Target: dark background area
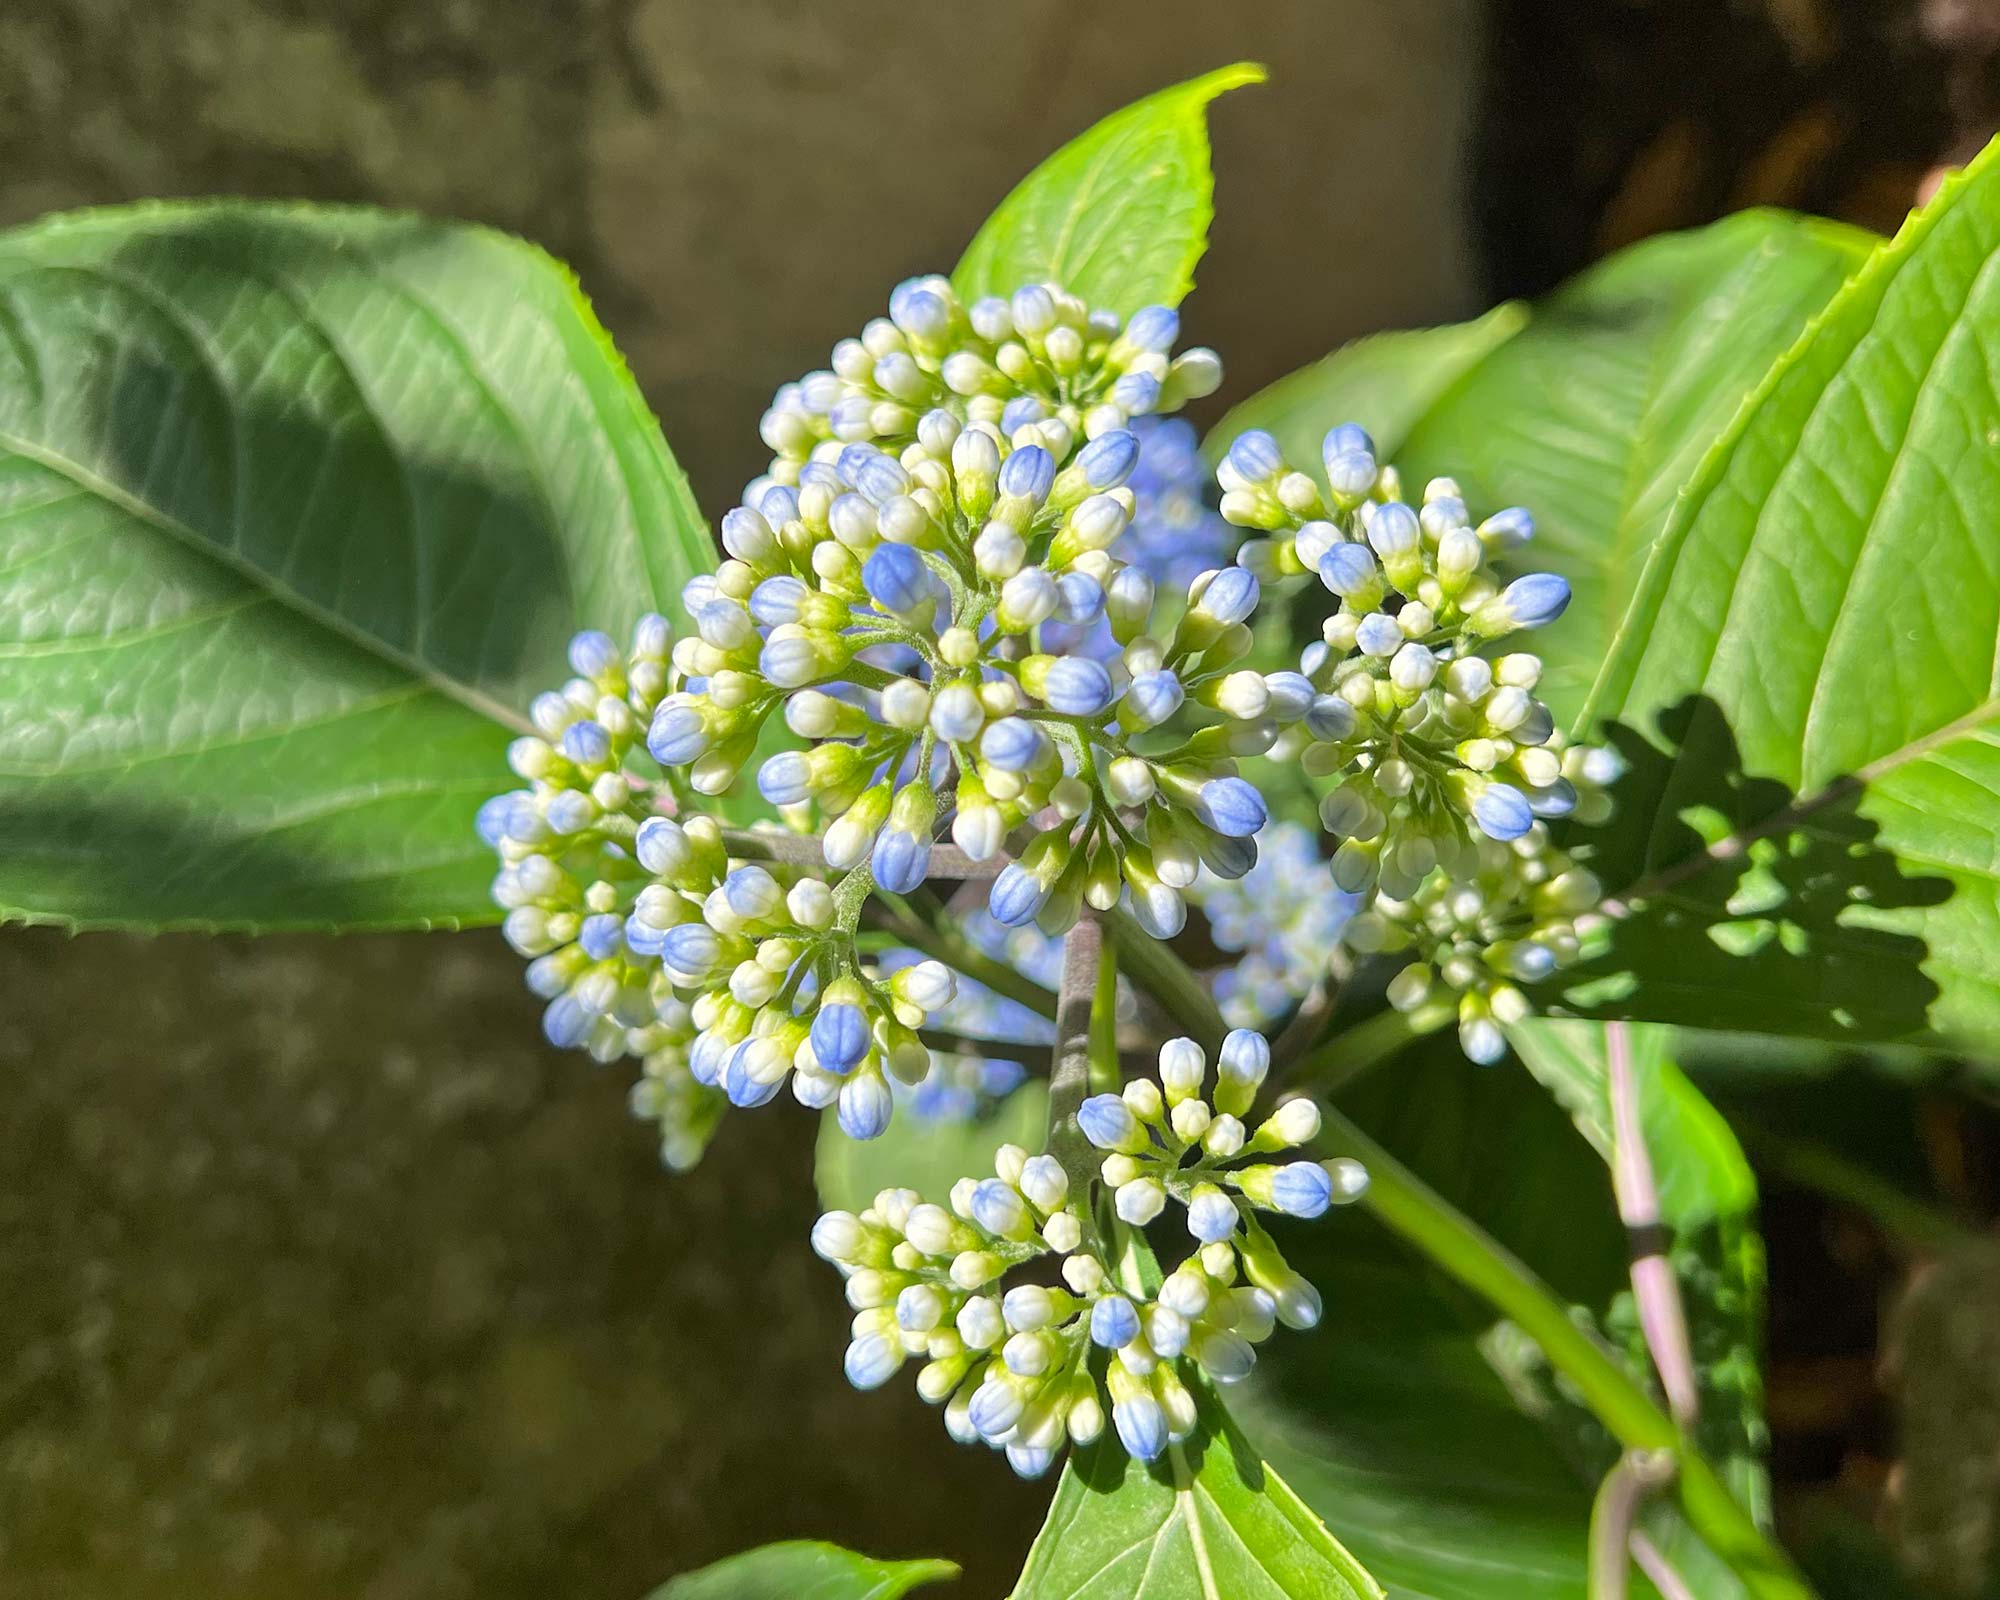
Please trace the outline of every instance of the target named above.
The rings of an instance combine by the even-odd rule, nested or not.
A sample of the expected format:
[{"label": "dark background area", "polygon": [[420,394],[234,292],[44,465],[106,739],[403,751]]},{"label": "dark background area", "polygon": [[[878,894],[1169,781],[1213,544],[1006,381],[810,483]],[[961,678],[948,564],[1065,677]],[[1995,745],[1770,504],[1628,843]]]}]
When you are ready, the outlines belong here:
[{"label": "dark background area", "polygon": [[[1048,1494],[953,1446],[906,1386],[860,1398],[838,1380],[845,1315],[831,1274],[809,1255],[811,1122],[782,1109],[733,1122],[697,1175],[669,1180],[623,1104],[627,1074],[543,1049],[515,959],[492,934],[314,939],[77,938],[7,929],[0,952],[0,1596],[431,1597],[627,1593],[749,1543],[804,1534],[965,1562],[970,1595],[1006,1588]],[[1243,56],[1268,62],[1274,78],[1215,107],[1218,222],[1187,321],[1230,365],[1215,409],[1363,331],[1451,319],[1551,284],[1610,247],[1749,203],[1785,203],[1892,228],[1931,170],[1987,133],[1996,13],[1972,1],[1695,0],[1652,4],[1375,0],[1221,8],[1187,1],[954,7],[348,0],[43,0],[0,10],[0,221],[144,196],[233,193],[363,201],[488,221],[530,236],[576,265],[712,514],[762,462],[754,425],[769,392],[879,310],[897,278],[950,265],[983,215],[1030,166],[1093,119],[1154,88]],[[1777,1462],[1800,1526],[1829,1497],[1867,1512],[1893,1470],[1878,1333],[1912,1259],[1880,1227],[1772,1172]],[[1920,1099],[1898,1090],[1893,1114],[1924,1127]]]}]

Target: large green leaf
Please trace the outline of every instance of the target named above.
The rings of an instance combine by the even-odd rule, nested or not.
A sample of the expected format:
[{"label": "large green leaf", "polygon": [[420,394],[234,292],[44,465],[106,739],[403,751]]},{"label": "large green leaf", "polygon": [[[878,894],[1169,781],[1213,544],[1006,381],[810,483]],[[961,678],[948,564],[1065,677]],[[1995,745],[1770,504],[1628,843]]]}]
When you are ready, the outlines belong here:
[{"label": "large green leaf", "polygon": [[681,583],[713,557],[685,482],[623,365],[565,269],[531,246],[487,230],[355,210],[208,202],[85,212],[0,235],[0,702],[0,913],[76,926],[324,928],[485,921],[490,858],[470,831],[478,798],[506,785],[503,749],[533,693],[565,678],[564,642],[580,626],[622,631],[645,609],[675,609]]},{"label": "large green leaf", "polygon": [[1454,476],[1476,509],[1525,504],[1537,518],[1537,542],[1524,557],[1566,575],[1576,597],[1561,622],[1536,638],[1547,667],[1543,690],[1560,714],[1569,715],[1584,699],[1651,545],[1663,529],[1681,486],[1757,382],[1865,256],[1870,236],[1817,220],[1761,210],[1734,216],[1705,229],[1648,240],[1598,265],[1531,308],[1506,305],[1471,324],[1367,339],[1245,401],[1215,432],[1221,440],[1250,425],[1274,429],[1291,459],[1318,469],[1320,438],[1333,423],[1358,419],[1415,488],[1434,475]]},{"label": "large green leaf", "polygon": [[[1756,1222],[1757,1191],[1753,1171],[1728,1123],[1677,1065],[1673,1031],[1656,1025],[1632,1024],[1627,1029],[1644,1142],[1656,1182],[1661,1221],[1671,1233],[1670,1259],[1680,1283],[1703,1402],[1698,1442],[1707,1457],[1725,1467],[1739,1498],[1764,1515],[1770,1495],[1762,1462],[1769,1435],[1763,1417],[1759,1350],[1765,1297],[1765,1257]],[[1534,1019],[1509,1029],[1511,1042],[1530,1071],[1556,1098],[1603,1161],[1612,1162],[1615,1145],[1609,1084],[1607,1024],[1573,1020]],[[1629,1303],[1621,1297],[1619,1315],[1636,1366],[1646,1359]]]},{"label": "large green leaf", "polygon": [[[1252,1440],[1398,1600],[1584,1600],[1586,1537],[1593,1486],[1618,1453],[1594,1419],[1564,1398],[1538,1348],[1422,1262],[1373,1221],[1352,1213],[1289,1227],[1280,1237],[1289,1257],[1325,1294],[1327,1317],[1316,1334],[1274,1337],[1264,1348],[1248,1395],[1231,1401]],[[1343,1106],[1453,1204],[1475,1218],[1565,1299],[1583,1308],[1604,1308],[1626,1284],[1625,1245],[1602,1162],[1551,1098],[1517,1068],[1475,1068],[1447,1045],[1421,1045],[1346,1096]],[[1650,1532],[1697,1594],[1719,1600],[1740,1593],[1712,1555],[1669,1517],[1659,1516]]]},{"label": "large green leaf", "polygon": [[1384,1591],[1278,1475],[1263,1463],[1211,1397],[1202,1396],[1205,1431],[1149,1468],[1132,1460],[1110,1435],[1073,1457],[1065,1472],[1015,1591],[1012,1600],[1372,1600]]},{"label": "large green leaf", "polygon": [[1650,562],[1591,701],[1595,714],[1620,721],[1635,769],[1622,794],[1629,823],[1607,855],[1606,875],[1640,911],[1623,919],[1600,970],[1637,979],[1608,1002],[1635,1015],[1755,1029],[1883,1038],[1945,1034],[1989,1045],[2000,1040],[2000,661],[2000,562],[1994,536],[2000,521],[2000,271],[2000,159],[1991,148],[1855,276],[1771,374],[1688,486]]},{"label": "large green leaf", "polygon": [[824,1542],[791,1541],[759,1547],[673,1579],[652,1593],[648,1600],[896,1600],[911,1590],[958,1577],[958,1568],[951,1562],[940,1560],[877,1561]]},{"label": "large green leaf", "polygon": [[1010,293],[1025,282],[1054,281],[1091,302],[1127,315],[1148,304],[1177,305],[1190,289],[1213,213],[1206,107],[1218,94],[1265,78],[1262,67],[1240,63],[1157,93],[1102,120],[1046,160],[1014,189],[978,231],[952,276],[962,297]]}]

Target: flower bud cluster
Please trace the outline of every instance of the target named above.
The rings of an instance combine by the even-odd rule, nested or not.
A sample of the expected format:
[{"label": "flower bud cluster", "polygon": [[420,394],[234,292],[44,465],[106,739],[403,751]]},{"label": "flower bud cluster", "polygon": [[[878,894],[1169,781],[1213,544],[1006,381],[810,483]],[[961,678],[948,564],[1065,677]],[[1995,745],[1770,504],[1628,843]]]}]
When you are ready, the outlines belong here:
[{"label": "flower bud cluster", "polygon": [[1346,924],[1361,898],[1329,885],[1315,830],[1292,820],[1270,824],[1259,839],[1259,861],[1241,880],[1223,880],[1204,872],[1188,895],[1205,913],[1213,943],[1236,959],[1213,976],[1213,992],[1226,1020],[1234,1027],[1261,1027],[1283,1017],[1329,972]]},{"label": "flower bud cluster", "polygon": [[[1324,485],[1287,465],[1270,435],[1252,431],[1236,439],[1219,471],[1224,517],[1260,533],[1239,551],[1239,560],[1268,579],[1313,573],[1337,602],[1299,664],[1315,692],[1299,762],[1308,776],[1334,780],[1321,803],[1321,823],[1336,842],[1330,869],[1339,890],[1401,906],[1478,879],[1499,846],[1546,839],[1545,819],[1604,820],[1617,763],[1609,751],[1566,747],[1548,707],[1537,697],[1542,661],[1527,650],[1486,655],[1493,642],[1556,620],[1569,602],[1568,584],[1552,573],[1503,578],[1494,565],[1532,538],[1532,518],[1516,506],[1475,522],[1455,481],[1433,478],[1412,505],[1394,468],[1380,464],[1370,436],[1350,423],[1330,430],[1323,443]],[[1468,1036],[1488,1050],[1497,1034],[1474,1026]],[[1468,1027],[1485,1000],[1468,1001]],[[1349,933],[1365,938],[1371,923],[1356,923]]]},{"label": "flower bud cluster", "polygon": [[1481,1063],[1497,1062],[1505,1052],[1504,1026],[1522,1019],[1532,1010],[1522,986],[1543,982],[1577,958],[1580,936],[1590,928],[1603,892],[1597,877],[1550,841],[1546,827],[1538,822],[1518,840],[1481,842],[1471,874],[1454,879],[1434,873],[1407,900],[1378,896],[1371,908],[1354,916],[1344,937],[1356,950],[1407,953],[1411,959],[1387,986],[1390,1004],[1415,1017],[1456,1015],[1460,1042],[1468,1058]]},{"label": "flower bud cluster", "polygon": [[885,974],[862,966],[854,941],[862,886],[831,886],[823,873],[733,856],[715,818],[653,815],[655,795],[625,767],[669,680],[668,630],[661,618],[647,617],[624,655],[601,633],[580,634],[570,649],[575,679],[531,708],[538,734],[514,741],[509,762],[528,785],[482,807],[478,829],[502,860],[493,888],[509,944],[529,959],[528,986],[546,1001],[543,1032],[556,1046],[582,1048],[602,1062],[633,1054],[644,1064],[633,1107],[661,1123],[663,1156],[674,1167],[696,1160],[723,1104],[762,1105],[785,1087],[810,1107],[837,1106],[840,1123],[855,1138],[879,1135],[891,1114],[890,1078],[920,1083],[931,1063],[916,1030],[951,1001],[956,980],[940,962],[922,960]]},{"label": "flower bud cluster", "polygon": [[[1265,1036],[1244,1028],[1228,1033],[1217,1056],[1213,1094],[1203,1097],[1209,1062],[1194,1040],[1178,1037],[1161,1048],[1158,1081],[1135,1079],[1120,1092],[1088,1098],[1078,1111],[1078,1125],[1091,1144],[1106,1154],[1100,1171],[1121,1221],[1141,1227],[1157,1219],[1171,1199],[1186,1208],[1188,1227],[1210,1268],[1231,1254],[1255,1251],[1267,1267],[1274,1259],[1261,1238],[1256,1209],[1309,1219],[1361,1194],[1366,1178],[1357,1162],[1296,1160],[1280,1163],[1256,1160],[1294,1149],[1318,1136],[1321,1118],[1313,1101],[1301,1097],[1285,1100],[1253,1129],[1244,1122],[1268,1073],[1271,1052]],[[1302,1328],[1318,1320],[1318,1296],[1292,1274],[1264,1283],[1258,1269],[1250,1269],[1253,1279],[1279,1296],[1279,1318]]]},{"label": "flower bud cluster", "polygon": [[798,485],[805,465],[830,445],[874,442],[894,451],[915,439],[920,418],[937,409],[1012,432],[1021,417],[1056,422],[1075,440],[1127,429],[1134,418],[1166,413],[1214,391],[1223,375],[1215,352],[1198,348],[1173,355],[1180,319],[1169,306],[1148,306],[1126,321],[1051,284],[1027,284],[1008,297],[987,296],[966,307],[946,277],[908,279],[891,293],[888,314],[834,347],[828,368],[781,387],[759,428],[774,455],[764,482]]},{"label": "flower bud cluster", "polygon": [[[1188,1087],[1190,1041],[1179,1040],[1162,1052],[1162,1071],[1175,1073],[1170,1117],[1160,1085],[1146,1080],[1086,1102],[1078,1122],[1113,1161],[1144,1170],[1116,1185],[1120,1215],[1136,1225],[1159,1214],[1164,1198],[1142,1218],[1126,1193],[1131,1184],[1152,1183],[1186,1204],[1198,1247],[1150,1293],[1111,1271],[1089,1243],[1081,1204],[1060,1161],[1003,1145],[990,1180],[961,1179],[944,1206],[926,1203],[912,1190],[886,1190],[862,1213],[828,1212],[814,1226],[813,1248],[842,1272],[855,1315],[844,1370],[856,1388],[877,1388],[910,1360],[922,1361],[916,1384],[925,1401],[943,1405],[946,1428],[956,1440],[1002,1448],[1015,1471],[1029,1478],[1045,1472],[1066,1443],[1087,1444],[1102,1434],[1108,1416],[1126,1452],[1148,1462],[1195,1430],[1198,1415],[1183,1360],[1221,1384],[1241,1380],[1276,1323],[1310,1328],[1321,1313],[1318,1293],[1288,1266],[1252,1214],[1253,1207],[1312,1217],[1362,1192],[1366,1178],[1352,1162],[1237,1163],[1237,1158],[1282,1151],[1317,1132],[1317,1119],[1293,1101],[1224,1155],[1173,1130],[1206,1112],[1210,1127],[1225,1128],[1235,1116],[1199,1101],[1200,1067]],[[1262,1071],[1252,1071],[1254,1035],[1230,1036],[1216,1103],[1248,1105]],[[1184,1175],[1169,1152],[1177,1139]]]},{"label": "flower bud cluster", "polygon": [[[823,832],[826,865],[840,873],[867,865],[877,888],[906,894],[926,881],[934,838],[943,827],[974,861],[996,857],[1018,828],[1034,832],[993,886],[990,909],[1002,923],[1066,930],[1085,903],[1107,910],[1129,889],[1136,916],[1160,937],[1178,931],[1186,911],[1180,895],[1202,864],[1227,877],[1248,869],[1266,812],[1262,796],[1236,773],[1236,757],[1268,750],[1283,722],[1303,715],[1311,690],[1300,674],[1239,671],[1259,584],[1242,567],[1202,573],[1173,628],[1156,632],[1154,583],[1110,552],[1132,516],[1137,440],[1121,428],[1081,444],[1059,419],[1009,415],[1011,430],[935,409],[918,420],[916,440],[896,455],[861,442],[807,460],[795,486],[772,485],[723,520],[727,562],[687,585],[686,604],[699,632],[674,647],[675,690],[661,701],[646,736],[653,757],[704,795],[730,786],[776,712],[805,747],[764,757],[755,774],[760,792],[804,829]],[[1043,623],[1090,624],[1103,617],[1120,649],[1111,661],[1042,649]],[[1176,742],[1159,729],[1187,705],[1210,719]]]}]

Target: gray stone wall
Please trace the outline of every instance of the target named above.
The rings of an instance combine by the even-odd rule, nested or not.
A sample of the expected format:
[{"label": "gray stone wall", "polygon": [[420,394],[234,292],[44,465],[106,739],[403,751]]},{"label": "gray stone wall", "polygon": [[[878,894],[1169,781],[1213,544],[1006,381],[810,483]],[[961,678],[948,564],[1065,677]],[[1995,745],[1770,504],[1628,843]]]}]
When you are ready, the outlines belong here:
[{"label": "gray stone wall", "polygon": [[[314,940],[81,937],[8,929],[0,945],[0,1597],[204,1595],[220,1600],[620,1595],[753,1541],[804,1534],[966,1563],[969,1595],[1004,1591],[1048,1493],[951,1444],[908,1389],[859,1398],[837,1376],[845,1319],[833,1276],[807,1253],[811,1126],[785,1107],[734,1120],[699,1174],[670,1181],[623,1108],[625,1073],[543,1050],[514,960],[491,934]],[[532,236],[578,266],[712,513],[759,464],[754,421],[770,390],[875,311],[898,276],[948,265],[985,212],[1043,153],[1128,98],[1240,56],[1269,62],[1275,81],[1217,106],[1219,220],[1189,322],[1231,362],[1230,399],[1358,332],[1472,310],[1460,161],[1479,25],[1473,0],[1377,0],[1225,7],[1176,0],[959,6],[519,0],[41,0],[0,10],[0,221],[139,196],[231,192],[367,201],[487,220]]]}]

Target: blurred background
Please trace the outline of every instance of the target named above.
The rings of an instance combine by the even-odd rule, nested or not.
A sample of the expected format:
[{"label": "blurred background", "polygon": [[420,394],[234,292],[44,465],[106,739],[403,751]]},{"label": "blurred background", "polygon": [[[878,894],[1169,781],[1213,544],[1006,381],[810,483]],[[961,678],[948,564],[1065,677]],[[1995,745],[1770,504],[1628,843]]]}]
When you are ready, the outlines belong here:
[{"label": "blurred background", "polygon": [[[80,938],[10,928],[0,948],[0,1596],[413,1597],[627,1594],[752,1542],[803,1534],[965,1563],[970,1595],[1006,1589],[1048,1496],[950,1444],[907,1386],[864,1400],[837,1379],[846,1318],[829,1273],[809,1255],[811,1121],[798,1115],[735,1119],[697,1175],[670,1181],[624,1103],[627,1075],[545,1050],[515,959],[493,934],[312,939]],[[1197,420],[1358,333],[1452,319],[1547,287],[1617,245],[1752,204],[1783,204],[1893,229],[1937,166],[1975,150],[1994,127],[1997,0],[1363,0],[1220,8],[1193,0],[1045,1],[978,8],[630,0],[39,0],[0,10],[0,225],[75,206],[213,192],[360,201],[486,221],[530,236],[573,264],[632,363],[711,516],[763,462],[755,422],[771,391],[880,309],[898,278],[950,266],[986,211],[1037,161],[1096,118],[1153,89],[1240,57],[1268,62],[1273,80],[1214,108],[1218,221],[1187,315],[1191,337],[1223,350],[1230,381]],[[1891,1400],[1958,1339],[1958,1369],[2000,1373],[1991,1263],[1912,1219],[1772,1163],[1764,1173],[1774,1270],[1771,1420],[1786,1531],[1809,1538],[1828,1505],[1876,1506],[1917,1479],[1957,1485],[1948,1539],[1989,1557],[1999,1512],[2000,1396],[1910,1392],[1899,1432]],[[1920,1187],[1973,1222],[1989,1220],[1991,1132],[1905,1081],[1858,1103]],[[1939,1465],[1921,1454],[1933,1434],[1968,1456]]]}]

